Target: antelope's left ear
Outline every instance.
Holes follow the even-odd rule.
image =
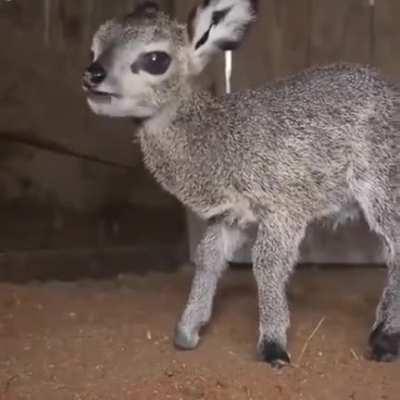
[[[209,62],[214,54],[228,50],[234,50],[239,47],[251,23],[255,18],[258,8],[258,4],[257,0],[203,0],[201,4],[194,8],[190,14],[188,22],[188,32],[190,43],[191,56],[195,74],[200,73]]]

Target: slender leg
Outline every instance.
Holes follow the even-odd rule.
[[[218,281],[222,274],[228,266],[227,260],[236,247],[245,239],[239,230],[229,228],[221,224],[213,224],[208,227],[204,236],[197,249],[195,262],[196,266],[195,272],[188,301],[182,316],[177,326],[175,337],[175,344],[178,348],[185,349],[193,349],[199,344],[199,332],[202,327],[207,324],[212,314],[213,300],[216,292]]]
[[[305,224],[292,221],[287,218],[281,220],[277,217],[273,216],[259,226],[257,239],[253,251],[254,273],[258,288],[259,304],[259,334],[258,351],[260,358],[277,368],[291,361],[287,352],[287,332],[290,322],[289,311],[286,292],[286,286],[298,259],[298,249],[305,232]]]
[[[386,286],[377,309],[376,320],[369,340],[372,352],[371,356],[373,360],[388,362],[396,360],[400,354],[400,270],[399,253],[396,254],[397,261],[388,263],[388,276]]]
[[[386,198],[380,201],[374,198],[369,197],[359,204],[361,204],[370,227],[378,233],[383,239],[385,244],[387,268],[388,268],[386,284],[376,312],[376,320],[373,326],[369,341],[371,348],[371,356],[374,360],[387,362],[392,361],[399,357],[400,353],[400,216],[398,206],[392,203]]]
[[[377,361],[383,361],[387,362],[392,361],[398,358],[400,354],[400,229],[395,240],[391,235],[384,235],[387,248],[387,264],[388,270],[386,284],[379,304],[377,308],[376,318],[370,338],[370,344],[372,351],[372,358]]]

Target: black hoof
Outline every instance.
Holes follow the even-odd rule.
[[[288,354],[284,348],[279,344],[275,342],[266,342],[262,344],[259,350],[259,355],[261,360],[268,363],[274,368],[281,368],[289,364],[290,364],[290,358]]]
[[[371,334],[369,341],[371,348],[371,359],[380,362],[391,362],[399,358],[400,342],[400,333],[387,333],[383,331],[384,323],[382,322],[377,326]]]

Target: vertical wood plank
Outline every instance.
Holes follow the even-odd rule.
[[[371,14],[372,10],[369,0],[312,0],[311,15],[310,56],[310,64],[323,64],[341,61],[354,62],[366,64],[371,63],[371,39],[372,35]]]
[[[400,15],[400,0],[377,0],[375,8],[375,17],[374,21],[375,35],[374,64],[390,77],[400,79],[400,25],[399,21]]]
[[[266,81],[303,69],[307,64],[307,60],[309,13],[309,0],[270,0],[260,2],[259,15],[257,20],[241,49],[234,54],[233,89],[239,89],[256,86]]]

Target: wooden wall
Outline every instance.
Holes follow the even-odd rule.
[[[235,76],[234,83],[238,89],[256,85],[265,80],[280,77],[312,65],[343,61],[375,65],[392,77],[400,77],[400,60],[399,51],[400,29],[400,2],[396,0],[265,0],[260,2],[260,15],[258,21],[249,38],[248,43],[236,56]]]
[[[24,256],[22,264],[10,255],[38,252],[54,252],[56,259],[59,251],[76,254],[75,260],[79,260],[84,251],[84,261],[69,263],[68,269],[77,271],[76,265],[92,267],[101,264],[107,249],[122,249],[125,255],[111,264],[117,273],[122,267],[143,269],[147,257],[154,264],[154,255],[158,254],[159,266],[167,268],[179,253],[178,258],[182,256],[186,243],[184,212],[176,200],[162,191],[143,167],[139,147],[134,141],[134,125],[129,121],[101,118],[92,114],[88,109],[81,86],[81,75],[88,62],[91,36],[101,23],[113,16],[133,10],[135,0],[14,0],[9,2],[0,1],[0,185],[0,280],[5,269],[14,270],[32,258]],[[39,264],[44,268],[46,258],[41,257],[32,270]],[[49,267],[59,265],[50,257]],[[173,3],[165,1],[164,7],[171,8]],[[138,251],[142,256],[134,258]]]

